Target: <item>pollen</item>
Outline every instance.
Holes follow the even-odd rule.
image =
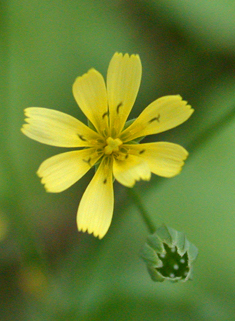
[[[117,152],[119,151],[119,147],[124,143],[118,138],[113,139],[112,137],[108,137],[106,140],[107,145],[105,146],[104,151],[105,154],[108,155],[112,154],[113,152]]]

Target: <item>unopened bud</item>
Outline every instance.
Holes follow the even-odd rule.
[[[192,277],[192,264],[195,260],[198,254],[198,251],[196,247],[186,239],[185,234],[177,231],[169,227],[163,225],[158,228],[154,234],[148,236],[147,241],[144,246],[141,252],[141,256],[145,262],[148,270],[153,281],[161,282],[165,280],[169,280],[173,282],[181,281],[186,281]]]

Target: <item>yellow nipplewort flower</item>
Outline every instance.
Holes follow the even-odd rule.
[[[77,78],[73,85],[73,94],[77,103],[90,122],[89,127],[70,115],[51,109],[33,107],[25,109],[26,122],[23,126],[22,131],[25,135],[39,142],[54,146],[80,149],[63,153],[52,157],[44,161],[39,168],[37,173],[48,192],[61,192],[68,188],[77,181],[96,164],[98,168],[83,195],[78,209],[77,218],[78,230],[90,233],[101,238],[105,235],[111,223],[114,203],[113,184],[114,177],[119,183],[132,188],[136,181],[143,180],[150,180],[151,172],[163,177],[173,177],[179,173],[188,154],[184,148],[176,144],[165,142],[146,143],[140,144],[137,139],[145,136],[159,133],[175,127],[186,121],[194,110],[178,95],[165,96],[156,100],[144,109],[137,119],[130,123],[126,123],[127,119],[135,101],[140,85],[142,70],[140,59],[138,55],[115,53],[110,62],[107,74],[107,88],[103,76],[93,68],[82,76]]]

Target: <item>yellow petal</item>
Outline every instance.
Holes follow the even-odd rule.
[[[77,218],[77,222],[78,230],[85,232],[92,233],[97,237],[101,238],[105,235],[109,228],[112,219],[114,202],[113,189],[112,165],[107,159],[103,159],[99,167],[92,180],[88,186],[82,198],[78,209]]]
[[[114,135],[118,135],[121,131],[126,121],[135,101],[139,88],[141,79],[142,69],[141,63],[140,59],[138,55],[131,55],[125,54],[124,56],[120,53],[115,53],[110,62],[107,75],[107,85],[108,99],[110,119],[110,126],[112,131],[114,127],[115,129]]]
[[[186,121],[190,117],[194,110],[192,109],[190,105],[187,105],[187,102],[182,100],[181,96],[177,95],[173,95],[171,96],[165,96],[160,98],[156,100],[143,110],[143,111],[135,121],[126,129],[122,132],[120,139],[126,142],[143,136],[155,134],[166,131],[179,125]]]
[[[52,157],[44,161],[40,166],[37,172],[38,176],[42,178],[41,182],[45,185],[46,190],[49,192],[60,192],[65,190],[75,183],[77,181],[97,162],[100,157],[97,154],[95,150],[90,148],[85,150],[74,151],[63,153]]]
[[[76,101],[82,111],[95,127],[99,133],[103,134],[104,131],[107,130],[108,124],[108,118],[107,95],[105,83],[103,77],[99,72],[94,69],[90,69],[87,73],[80,77],[76,79],[73,85],[73,94]]]
[[[184,160],[188,157],[188,152],[181,146],[177,144],[165,142],[155,142],[157,143],[135,144],[125,144],[125,147],[128,148],[128,152],[135,155],[138,155],[145,160],[148,164],[152,173],[156,174],[163,177],[172,177],[180,173],[181,169],[184,164]]]
[[[69,115],[55,110],[44,108],[35,107],[25,108],[25,114],[27,118],[25,120],[28,124],[24,124],[21,130],[24,134],[30,138],[42,143],[54,146],[63,147],[77,147],[92,146],[96,140],[101,137],[95,132],[81,122],[75,118]]]
[[[123,185],[129,187],[133,187],[136,181],[143,180],[150,180],[151,174],[151,172],[147,162],[142,159],[138,156],[132,155],[129,154],[127,158],[124,158],[124,160],[120,160],[114,159],[113,168],[113,173],[116,180]]]

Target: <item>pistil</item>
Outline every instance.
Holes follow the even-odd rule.
[[[113,139],[112,137],[108,137],[106,140],[107,145],[105,146],[104,151],[105,154],[108,155],[112,154],[114,152],[118,152],[119,150],[119,146],[120,146],[124,143],[118,138]]]

